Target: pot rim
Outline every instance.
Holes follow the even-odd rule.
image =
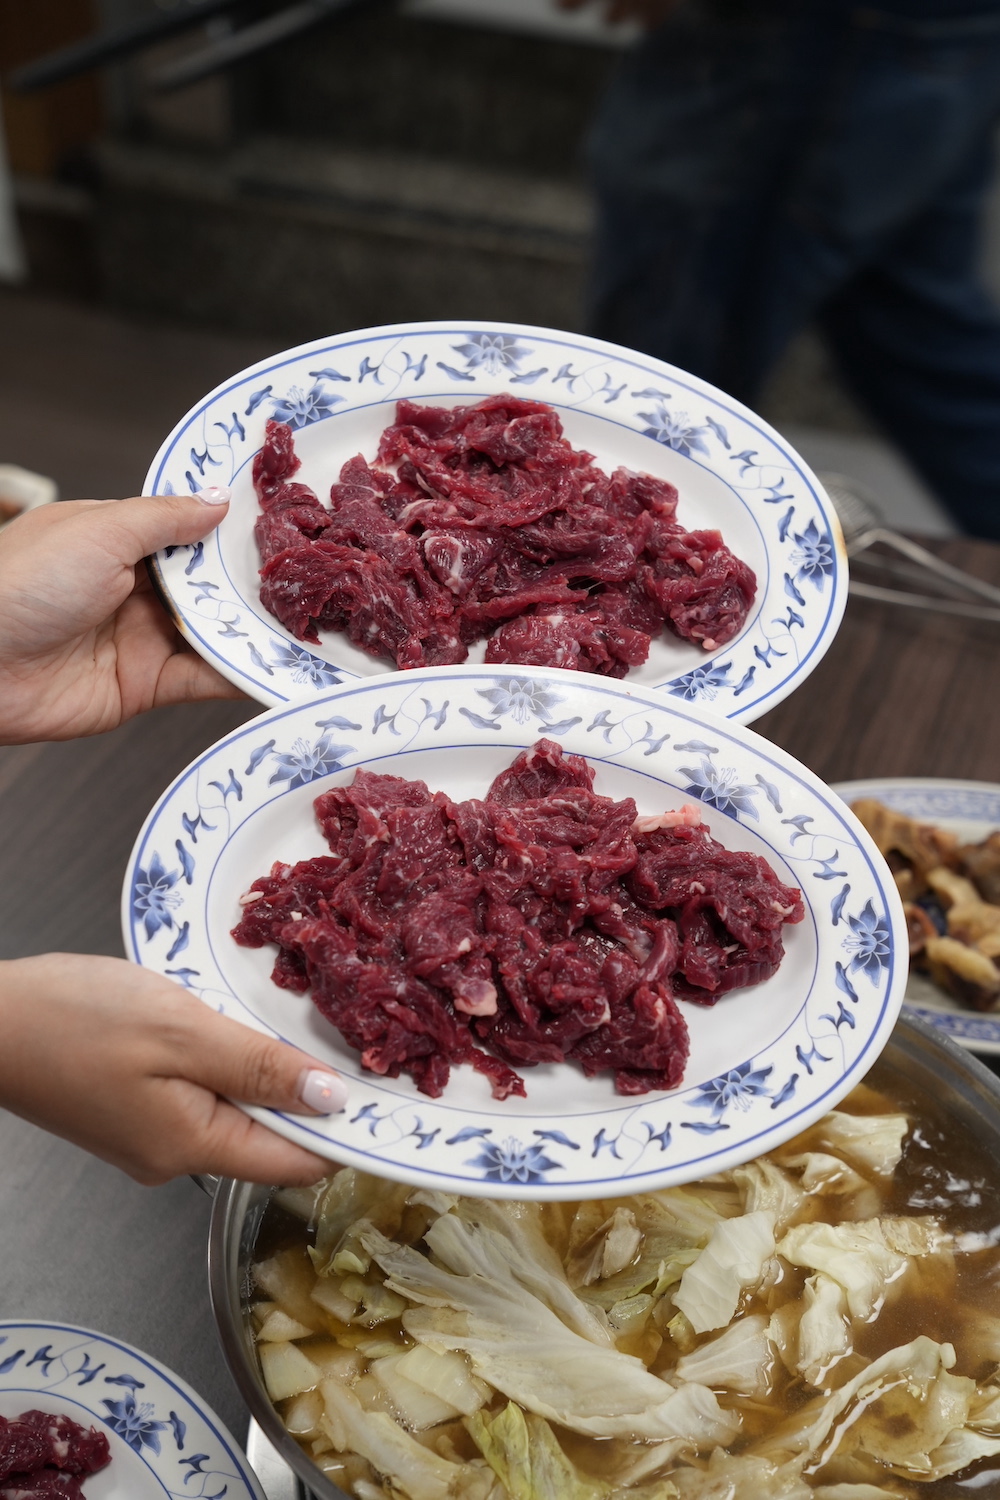
[[[245,1190],[251,1185],[232,1179],[216,1179],[208,1243],[208,1275],[210,1299],[218,1336],[227,1366],[250,1412],[271,1444],[301,1481],[314,1500],[354,1500],[328,1479],[287,1431],[271,1401],[250,1356],[244,1326],[244,1288],[240,1281],[238,1263],[234,1265],[234,1251],[238,1254],[243,1226],[241,1222],[235,1235],[233,1219]]]

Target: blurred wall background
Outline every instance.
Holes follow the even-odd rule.
[[[581,138],[616,51],[596,20],[566,17],[562,34],[549,0],[510,0],[507,25],[495,22],[508,1],[419,0],[408,6],[372,0],[237,67],[186,88],[159,93],[155,81],[164,68],[225,34],[232,24],[225,17],[145,51],[130,62],[38,94],[5,93],[5,114],[21,219],[36,287],[97,298],[114,308],[295,341],[331,329],[418,317],[483,316],[579,326],[588,209],[577,163]],[[48,0],[43,8],[4,2],[0,70],[101,23],[111,25],[157,9],[156,0]]]
[[[337,330],[414,318],[497,318],[575,328],[582,325],[590,205],[581,166],[581,146],[591,114],[629,32],[603,24],[597,6],[571,15],[557,13],[552,0],[368,0],[233,67],[177,89],[162,87],[170,70],[275,9],[274,0],[245,0],[242,5],[111,66],[29,95],[1,90],[14,197],[27,266],[23,291],[167,329],[246,338],[264,350]],[[925,491],[880,440],[840,387],[817,339],[809,334],[794,345],[771,383],[763,410],[818,466],[852,471],[883,495],[915,504],[922,529],[949,529]],[[77,38],[148,16],[182,12],[191,0],[0,0],[0,80],[14,67]],[[1000,193],[989,217],[988,266],[1000,297]]]

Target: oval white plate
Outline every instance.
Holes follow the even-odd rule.
[[[965,842],[978,842],[1000,826],[1000,785],[962,780],[899,777],[861,780],[838,784],[831,788],[849,804],[863,797],[873,797],[902,814],[941,826],[959,835]],[[962,1046],[979,1053],[1000,1055],[1000,1014],[981,1013],[961,1006],[923,974],[911,973],[906,989],[905,1004]]]
[[[678,698],[711,704],[713,712],[747,723],[781,702],[816,666],[837,632],[846,602],[848,564],[833,507],[813,474],[782,438],[754,414],[706,383],[657,360],[583,336],[512,324],[420,323],[348,333],[300,346],[254,365],[213,391],[184,417],[158,452],[145,480],[144,493],[187,493],[211,482],[232,485],[235,499],[220,529],[203,543],[157,553],[152,572],[178,628],[195,649],[251,696],[271,706],[324,692],[337,682],[390,673],[392,664],[365,654],[340,633],[325,632],[318,648],[298,643],[259,603],[258,555],[252,528],[259,511],[250,466],[271,416],[292,424],[302,467],[297,476],[325,501],[344,461],[359,452],[373,460],[381,432],[393,421],[397,399],[469,405],[501,390],[547,402],[558,409],[570,441],[592,452],[605,470],[623,464],[671,480],[680,489],[679,519],[690,529],[715,528],[758,575],[758,595],[741,636],[712,654],[670,637],[653,643],[647,663],[631,672],[629,681],[664,687]],[[486,643],[480,642],[469,659],[482,661]]]
[[[907,945],[901,904],[887,867],[856,820],[813,774],[759,736],[657,693],[555,668],[513,674],[468,665],[401,673],[342,686],[319,699],[265,714],[230,734],[192,763],[156,803],[131,854],[123,891],[123,926],[128,956],[185,985],[224,1013],[295,1043],[334,1065],[350,1082],[347,1111],[321,1120],[250,1110],[281,1133],[337,1160],[398,1179],[483,1196],[571,1198],[623,1193],[696,1178],[769,1150],[833,1106],[870,1067],[891,1032],[905,986]],[[624,1100],[606,1076],[588,1081],[573,1064],[526,1069],[527,1099],[492,1100],[487,1081],[467,1068],[456,1069],[441,1100],[427,1099],[409,1081],[371,1075],[307,998],[276,988],[269,978],[275,950],[239,948],[229,935],[240,916],[239,895],[277,859],[291,862],[328,852],[313,815],[313,798],[328,786],[348,783],[359,766],[424,781],[457,797],[483,796],[495,774],[544,734],[590,760],[601,794],[634,796],[641,814],[701,798],[706,821],[723,844],[766,856],[784,882],[802,887],[808,912],[802,924],[786,928],[786,957],[778,973],[764,985],[725,997],[713,1008],[684,1004],[692,1048],[682,1089]]]
[[[95,1426],[109,1436],[111,1464],[82,1483],[88,1500],[222,1500],[267,1500],[232,1435],[187,1384],[161,1364],[127,1344],[99,1333],[59,1323],[0,1321],[0,1415],[10,1419],[31,1408],[66,1415],[84,1427]]]

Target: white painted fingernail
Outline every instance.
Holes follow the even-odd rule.
[[[348,1093],[345,1083],[339,1075],[316,1069],[305,1071],[300,1079],[299,1090],[299,1099],[310,1109],[320,1114],[327,1115],[341,1111],[346,1104]]]
[[[232,496],[232,489],[226,486],[209,485],[195,492],[194,498],[208,505],[220,505],[230,503]]]

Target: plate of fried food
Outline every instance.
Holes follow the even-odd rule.
[[[155,456],[144,493],[189,493],[211,484],[229,486],[234,498],[217,532],[197,545],[167,548],[150,561],[153,580],[177,627],[194,648],[249,695],[270,706],[320,694],[337,684],[402,669],[469,663],[554,666],[655,687],[745,724],[775,706],[811,672],[836,634],[846,601],[847,569],[839,523],[823,487],[785,440],[752,412],[694,376],[632,351],[570,333],[511,324],[437,322],[376,328],[313,341],[253,365],[209,393],[178,424]]]
[[[1000,785],[962,780],[899,777],[851,781],[832,788],[850,805],[889,862],[904,903],[910,937],[911,969],[905,1004],[960,1043],[978,1052],[1000,1055]]]

